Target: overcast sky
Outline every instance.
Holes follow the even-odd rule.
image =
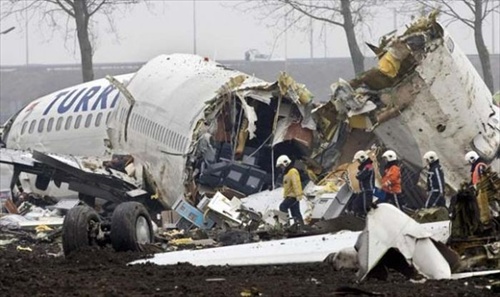
[[[94,63],[144,62],[158,55],[178,52],[193,53],[193,1],[156,1],[150,9],[142,5],[134,5],[127,13],[116,13],[115,22],[118,29],[119,39],[110,33],[103,17],[98,19],[98,40],[96,45],[94,59]],[[265,54],[273,53],[274,58],[306,58],[310,56],[309,32],[292,31],[287,34],[285,51],[285,36],[277,38],[281,28],[271,28],[255,19],[260,12],[243,13],[233,9],[234,1],[196,1],[197,53],[219,60],[243,59],[245,50],[254,48]],[[72,39],[65,43],[61,32],[55,32],[40,24],[35,16],[28,24],[27,33],[24,18],[12,18],[0,21],[0,32],[15,26],[13,31],[0,36],[0,66],[26,64],[26,37],[28,37],[28,59],[30,64],[56,64],[79,63],[79,53],[76,40]],[[345,57],[349,55],[344,33],[340,28],[331,25],[322,30],[323,23],[316,21],[313,26],[313,49],[315,57]],[[363,29],[359,41],[366,55],[370,52],[362,42],[366,41],[377,43],[379,36],[393,30],[395,22],[399,27],[409,21],[409,16],[398,15],[394,16],[392,10],[379,8],[375,19]],[[451,23],[448,28],[454,38],[464,51],[469,54],[476,53],[472,30],[459,22]],[[500,16],[496,13],[493,25],[491,17],[487,18],[483,29],[486,43],[491,53],[494,49],[497,54],[500,50]],[[497,31],[491,32],[494,27]]]

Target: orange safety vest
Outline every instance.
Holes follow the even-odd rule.
[[[479,162],[475,167],[472,173],[472,185],[476,185],[479,181],[480,179],[480,175],[479,170],[481,166],[482,166],[486,167],[487,165],[485,163]]]
[[[395,194],[399,194],[402,192],[401,189],[401,174],[400,167],[396,165],[392,165],[391,167],[385,170],[385,174],[382,178],[382,190],[383,190],[388,193]]]

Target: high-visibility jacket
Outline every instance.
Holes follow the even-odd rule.
[[[301,182],[300,175],[297,169],[296,168],[292,168],[288,170],[283,179],[283,187],[284,189],[283,194],[284,198],[288,197],[292,197],[297,199],[298,200],[302,199],[303,194]]]
[[[473,165],[472,176],[472,185],[476,185],[479,182],[484,170],[485,169],[487,165],[486,164],[482,162],[478,162],[478,163]]]
[[[396,164],[389,164],[387,165],[385,170],[384,175],[382,178],[382,190],[383,190],[388,193],[393,194],[400,194],[401,192],[401,174],[400,167]]]

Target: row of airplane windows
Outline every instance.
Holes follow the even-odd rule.
[[[72,125],[73,121],[73,116],[64,117],[62,116],[58,118],[56,122],[54,131],[59,131],[63,128],[68,131],[72,127],[75,129],[79,129],[83,118],[83,115],[79,115],[75,118],[74,125]],[[46,120],[44,119],[39,120],[37,129],[38,133],[49,132],[53,131],[55,118],[52,117],[47,120],[47,124],[45,127]],[[88,114],[85,119],[84,126],[85,128],[89,128],[92,124],[96,127],[100,127],[102,120],[103,112],[99,112],[96,116],[93,122],[93,114]],[[21,135],[27,133],[32,134],[35,130],[36,125],[37,127],[37,120],[32,120],[30,123],[27,121],[24,122],[21,131]],[[110,112],[108,112],[106,118],[106,122],[108,121],[110,116]],[[30,127],[28,129],[28,122]]]
[[[147,135],[151,137],[157,141],[161,142],[169,147],[178,151],[184,151],[188,144],[188,138],[161,125],[136,113],[132,113],[130,120],[128,124],[130,128],[140,133]],[[127,110],[123,109],[120,112],[119,119],[121,122],[125,122]]]

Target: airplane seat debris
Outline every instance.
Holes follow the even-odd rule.
[[[213,227],[215,223],[212,219],[205,217],[201,210],[193,206],[185,200],[183,198],[179,198],[176,202],[171,208],[180,216],[185,219],[181,227],[178,223],[178,228],[186,229],[186,230],[190,229],[193,225],[199,228],[204,230],[209,229]]]

